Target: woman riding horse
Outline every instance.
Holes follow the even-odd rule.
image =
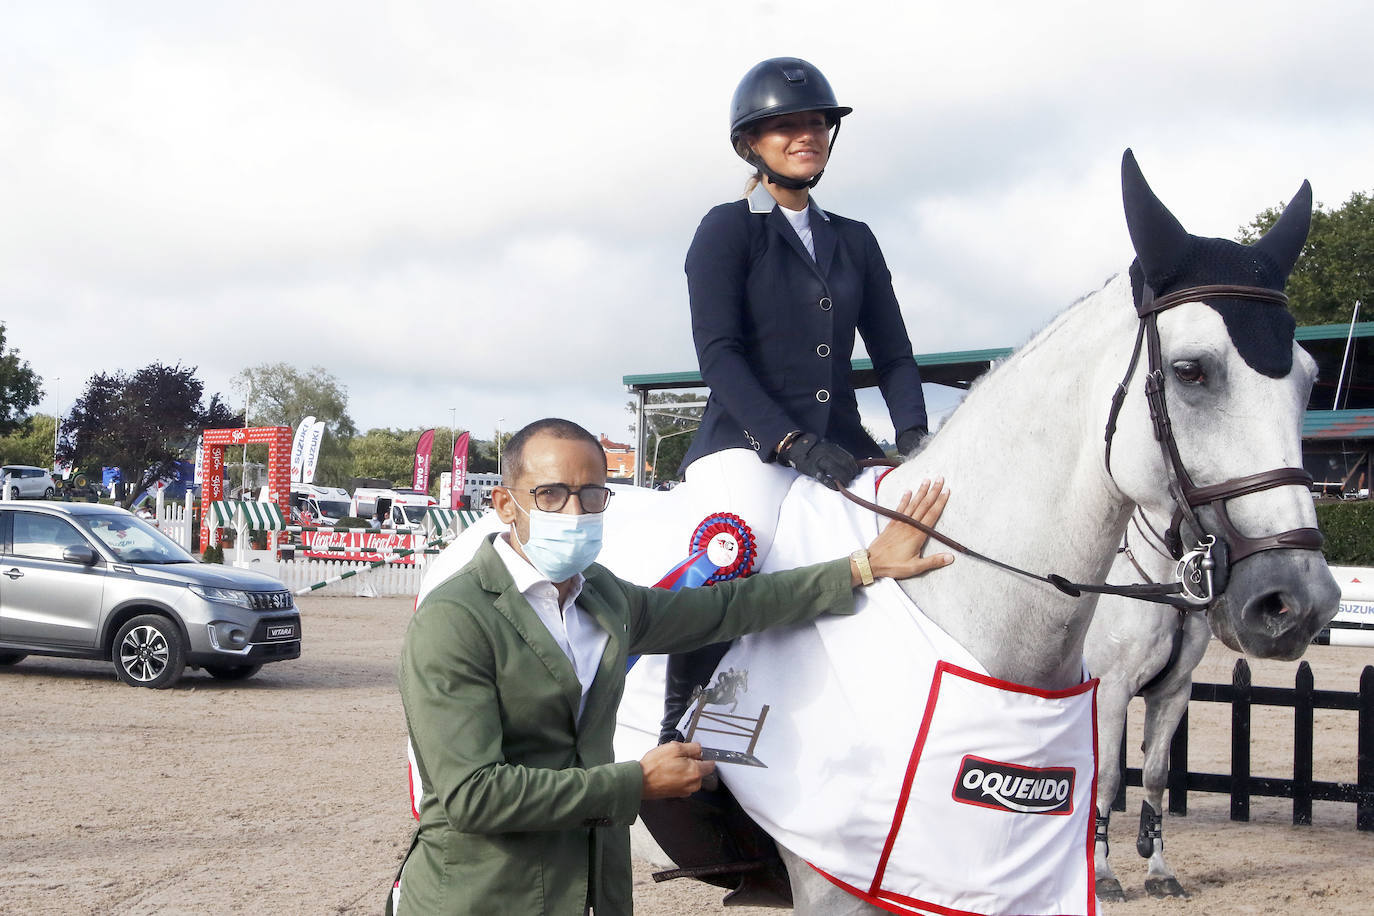
[[[798,474],[848,485],[858,472],[857,458],[881,457],[883,452],[862,426],[849,371],[856,329],[865,342],[894,426],[899,450],[908,454],[926,433],[927,421],[920,376],[882,252],[867,225],[821,210],[809,194],[824,172],[841,119],[853,110],[839,105],[825,76],[810,63],[796,58],[776,58],[760,62],[745,75],[732,96],[730,140],[737,154],[756,169],[743,199],[715,207],[702,219],[686,258],[693,335],[703,380],[712,388],[701,424],[684,462],[686,479],[695,491],[710,494],[749,528],[758,562],[771,545],[782,499]],[[709,678],[725,646],[671,659],[662,739],[670,740],[694,688]]]

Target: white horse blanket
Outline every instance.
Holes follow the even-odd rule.
[[[896,913],[1093,915],[1093,822],[1096,768],[1095,679],[1060,693],[1039,691],[990,678],[973,657],[920,612],[893,580],[881,580],[858,594],[859,613],[744,637],[729,650],[718,670],[747,672],[747,688],[730,706],[705,710],[747,725],[769,708],[751,754],[762,766],[722,764],[717,770],[744,807],[768,833],[848,892]],[[881,519],[807,479],[798,479],[784,504],[774,547],[762,565],[765,571],[832,559],[872,542]],[[666,503],[644,500],[654,529],[672,532],[670,547],[643,537],[647,528],[622,514],[607,525],[607,565],[621,576],[647,585],[684,557],[693,527],[713,509],[678,486]],[[629,672],[616,740],[618,759],[637,759],[656,743],[662,708],[664,660],[645,656]],[[705,746],[745,753],[751,729],[731,726],[695,735]],[[878,474],[867,471],[853,489],[873,494]],[[617,495],[618,509],[624,514],[634,500]],[[430,573],[426,587],[442,580]]]

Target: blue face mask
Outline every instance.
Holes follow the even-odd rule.
[[[516,507],[530,517],[530,535],[528,541],[519,543],[524,554],[539,572],[555,583],[563,582],[586,570],[597,557],[602,545],[604,522],[604,514],[571,514],[546,512],[538,509],[527,511],[516,501]],[[512,534],[519,540],[512,525]]]

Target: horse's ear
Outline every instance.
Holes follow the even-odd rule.
[[[1147,281],[1156,286],[1161,277],[1172,273],[1190,243],[1190,236],[1172,213],[1160,202],[1147,183],[1131,150],[1127,148],[1122,159],[1122,191],[1126,221],[1131,240]]]
[[[1310,229],[1312,205],[1312,194],[1310,183],[1305,180],[1302,185],[1276,222],[1265,235],[1251,246],[1269,256],[1281,270],[1282,277],[1286,279],[1291,272],[1300,254]]]

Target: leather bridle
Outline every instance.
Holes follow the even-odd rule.
[[[1176,510],[1164,540],[1177,563],[1179,582],[1123,586],[1073,583],[1056,574],[1039,575],[983,555],[905,515],[860,498],[836,481],[831,481],[850,500],[888,518],[910,524],[950,549],[1020,575],[1050,584],[1073,598],[1085,593],[1109,594],[1183,607],[1199,607],[1210,603],[1225,589],[1233,564],[1265,550],[1286,549],[1320,550],[1324,538],[1316,528],[1298,528],[1256,538],[1245,537],[1234,526],[1225,507],[1226,500],[1282,486],[1311,486],[1312,476],[1302,468],[1278,468],[1201,487],[1194,484],[1182,461],[1168,412],[1157,317],[1160,312],[1186,302],[1216,299],[1242,299],[1288,306],[1284,293],[1265,288],[1235,285],[1207,285],[1184,288],[1156,298],[1147,285],[1137,309],[1140,320],[1130,365],[1114,394],[1105,430],[1107,474],[1111,475],[1111,448],[1116,422],[1143,348],[1148,360],[1145,392],[1156,440],[1160,445]],[[1194,509],[1211,505],[1220,530],[1209,534]],[[1196,545],[1185,553],[1180,532],[1185,521],[1194,532],[1203,532]],[[863,466],[895,464],[881,460],[859,462]]]

